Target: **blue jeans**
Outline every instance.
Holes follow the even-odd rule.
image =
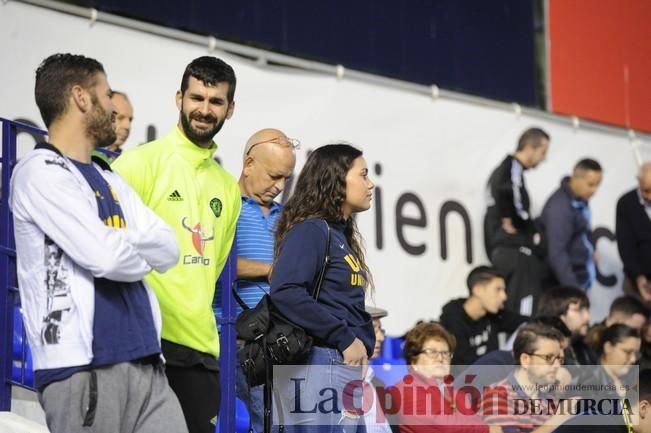
[[[274,426],[283,424],[287,433],[356,433],[359,424],[363,424],[363,418],[355,413],[355,409],[361,408],[362,373],[361,368],[343,365],[343,356],[336,348],[313,347],[305,363],[297,366],[274,366],[274,385],[281,402],[280,418],[274,413]]]
[[[264,415],[264,402],[263,385],[249,387],[247,383],[246,378],[242,369],[238,366],[236,373],[236,394],[238,398],[244,402],[248,410],[252,425],[256,433],[263,433]]]

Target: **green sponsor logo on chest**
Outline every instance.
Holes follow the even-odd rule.
[[[213,198],[210,202],[209,204],[212,211],[216,217],[220,217],[222,210],[223,206],[221,201],[217,198]]]

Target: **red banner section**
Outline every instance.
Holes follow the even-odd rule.
[[[609,0],[548,0],[549,45],[551,88],[551,110],[561,114],[576,115],[580,117],[644,131],[651,132],[651,25],[651,2],[647,0],[624,0],[620,2]]]

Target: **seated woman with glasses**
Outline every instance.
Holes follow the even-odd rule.
[[[616,324],[600,330],[599,343],[594,349],[599,356],[599,363],[601,368],[595,371],[595,382],[605,385],[611,385],[608,389],[615,389],[618,397],[624,397],[626,389],[626,384],[631,382],[632,367],[636,364],[640,356],[641,338],[638,330],[634,329],[622,324]]]
[[[463,397],[458,397],[460,391],[453,388],[450,373],[451,362],[456,344],[455,338],[438,322],[419,323],[405,335],[404,354],[409,367],[409,374],[396,384],[393,394],[393,409],[399,411],[400,433],[456,432],[463,433],[470,432],[474,433],[501,432],[501,428],[497,426],[489,428],[477,415],[477,406],[473,407],[472,395],[461,393]]]
[[[599,356],[599,366],[593,369],[593,376],[581,382],[584,391],[582,403],[592,400],[598,403],[589,408],[584,403],[577,410],[579,415],[571,418],[557,429],[554,433],[571,433],[589,431],[596,428],[599,433],[607,433],[630,432],[635,431],[631,416],[630,405],[636,401],[638,389],[638,371],[632,367],[638,360],[641,341],[638,331],[623,324],[616,324],[598,330],[598,343],[592,347]]]

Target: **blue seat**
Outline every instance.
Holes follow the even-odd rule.
[[[380,357],[372,360],[370,362],[376,377],[380,380],[387,386],[393,385],[402,380],[404,376],[408,374],[408,369],[404,359],[388,359]]]
[[[235,433],[248,433],[249,429],[250,418],[245,403],[238,398],[236,398],[236,406],[235,429]],[[219,423],[218,421],[215,431],[215,433],[220,433]]]
[[[24,332],[21,312],[20,311],[17,305],[14,306],[13,323],[13,339],[12,350],[13,354],[12,359],[12,380],[19,383],[32,387],[34,386],[34,378],[31,352],[27,343],[24,339]],[[23,342],[25,345],[25,359],[22,358]],[[24,371],[24,381],[23,378],[23,369]]]
[[[387,359],[402,359],[402,350],[404,346],[404,338],[400,337],[394,337],[386,336],[383,344],[382,349],[381,357]]]

